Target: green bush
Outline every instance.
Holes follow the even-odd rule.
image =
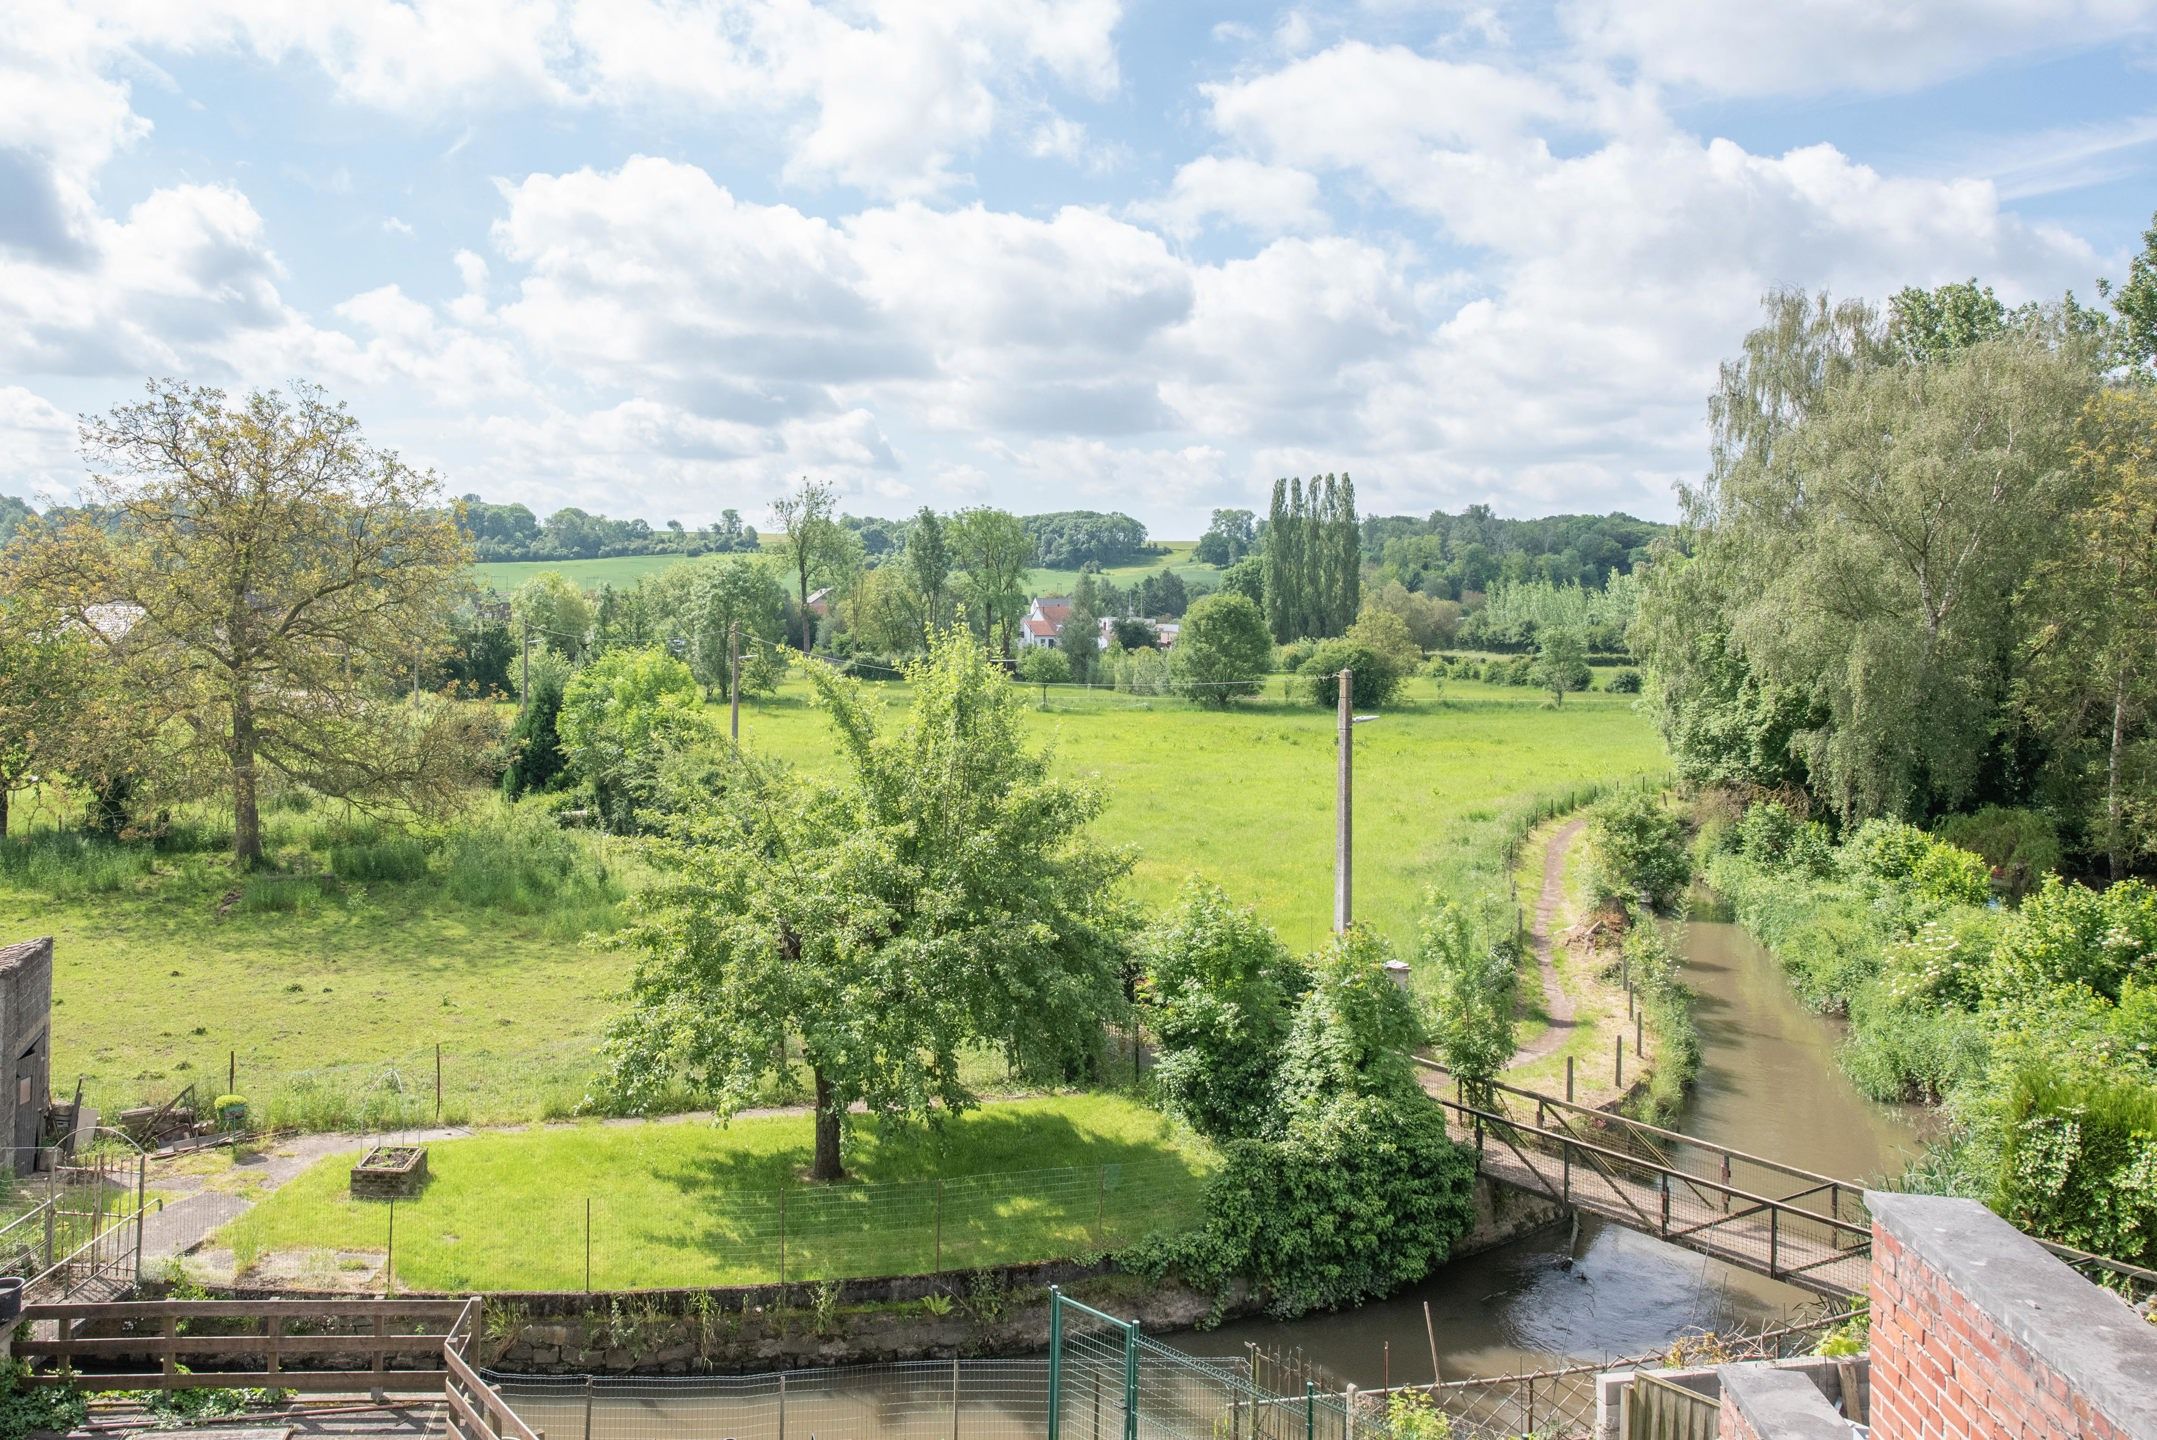
[[[28,1364],[15,1358],[0,1359],[0,1440],[25,1440],[29,1435],[42,1433],[67,1434],[86,1423],[88,1416],[87,1397],[75,1386],[32,1386],[27,1383]]]
[[[1691,878],[1691,864],[1680,819],[1661,804],[1660,798],[1646,791],[1624,791],[1598,803],[1589,813],[1589,834],[1592,851],[1591,886],[1598,899],[1630,903],[1643,900],[1651,906],[1665,906],[1681,892]]]
[[[1999,1180],[1992,1207],[2017,1227],[2086,1250],[2146,1266],[2157,1261],[2157,1087],[2106,1078],[2065,1078],[2025,1069],[2014,1076],[2003,1120]]]
[[[1232,1141],[1206,1191],[1206,1220],[1194,1233],[1146,1242],[1124,1258],[1135,1270],[1155,1278],[1174,1270],[1195,1287],[1225,1296],[1239,1282],[1247,1283],[1271,1314],[1285,1318],[1380,1298],[1422,1279],[1445,1260],[1473,1220],[1474,1158],[1447,1136],[1442,1111],[1420,1096],[1348,1096],[1297,1122],[1283,1141]]]
[[[1987,977],[1987,987],[1998,996],[2039,993],[2059,987],[2079,987],[2116,1002],[2129,976],[2157,977],[2157,889],[2141,881],[2125,881],[2100,891],[2049,876],[2018,910],[2013,923],[2004,929]]]
[[[1643,689],[1643,678],[1639,670],[1628,668],[1619,670],[1610,677],[1607,688],[1611,693],[1639,694]]]
[[[1919,899],[1936,904],[1982,905],[1991,895],[1990,869],[1980,856],[1930,836],[1913,826],[1877,818],[1863,823],[1841,849],[1846,865],[1852,873],[1890,887],[1899,887]]]
[[[1138,993],[1159,1050],[1152,1077],[1165,1107],[1217,1142],[1263,1134],[1273,1127],[1276,1072],[1297,999],[1309,985],[1309,977],[1271,930],[1250,910],[1235,906],[1216,885],[1193,879],[1143,944],[1145,971]]]
[[[2058,867],[2063,853],[2056,825],[2048,818],[2035,810],[1989,805],[1972,814],[1946,817],[1935,828],[1939,839],[1984,858],[1996,884],[2009,897],[2018,901]]]
[[[1298,667],[1305,697],[1325,709],[1337,706],[1339,693],[1338,674],[1343,668],[1352,670],[1352,704],[1380,708],[1392,699],[1404,675],[1391,657],[1362,643],[1342,638],[1320,641]]]
[[[1968,1011],[1935,1005],[1898,1003],[1884,984],[1863,988],[1850,1002],[1851,1029],[1839,1055],[1843,1070],[1862,1093],[1881,1102],[1939,1102],[1957,1087],[1981,1078],[1987,1053],[1980,1019]]]

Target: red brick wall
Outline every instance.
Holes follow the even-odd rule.
[[[1718,1440],[1759,1440],[1757,1434],[1734,1402],[1733,1397],[1726,1390],[1720,1398]]]
[[[1871,1278],[1871,1427],[1878,1440],[2037,1440],[2041,1437],[2090,1437],[2094,1440],[2128,1440],[2125,1433],[2087,1403],[2061,1375],[1977,1308],[1964,1293],[1883,1228],[1875,1226]],[[1724,1434],[1731,1434],[1727,1401]]]

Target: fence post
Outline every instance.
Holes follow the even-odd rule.
[[[952,1421],[951,1434],[952,1440],[959,1440],[960,1430],[960,1385],[961,1375],[959,1359],[955,1353],[952,1360]]]
[[[1097,1211],[1094,1241],[1096,1247],[1102,1246],[1105,1230],[1105,1203],[1106,1171],[1107,1167],[1103,1165],[1097,1169]]]
[[[934,1183],[933,1220],[934,1248],[934,1263],[933,1268],[936,1273],[941,1273],[943,1269],[941,1261],[941,1206],[943,1190],[943,1181],[939,1177]]]
[[[1665,1170],[1660,1173],[1661,1205],[1661,1230],[1663,1235],[1668,1236],[1670,1221],[1670,1174]]]
[[[1575,1100],[1575,1064],[1574,1057],[1568,1055],[1565,1060],[1565,1098],[1569,1104]]]
[[[439,1126],[442,1116],[442,1064],[441,1045],[439,1041],[434,1046],[435,1120]]]
[[[584,1290],[587,1294],[591,1293],[591,1230],[592,1206],[591,1196],[587,1195],[584,1204]]]
[[[1615,1038],[1614,1070],[1614,1086],[1622,1089],[1623,1083],[1623,1038],[1621,1034]]]
[[[1305,1440],[1315,1440],[1315,1383],[1307,1378],[1305,1386],[1305,1411],[1306,1425]]]
[[[389,1202],[385,1264],[385,1298],[394,1294],[394,1225],[396,1200],[392,1198]]]
[[[138,1286],[143,1278],[143,1251],[146,1207],[146,1154],[138,1154],[137,1201],[135,1232],[135,1278]]]
[[[1731,1159],[1727,1151],[1721,1156],[1721,1178],[1724,1189],[1721,1208],[1725,1214],[1729,1214],[1731,1202],[1729,1190],[1732,1179]]]
[[[1635,1022],[1635,1048],[1636,1058],[1644,1058],[1643,1034],[1644,1018],[1644,1012],[1636,1012],[1634,1016]]]
[[[777,1440],[784,1440],[785,1434],[786,1402],[786,1372],[782,1370],[778,1378],[778,1399]]]
[[[786,1189],[782,1186],[778,1193],[778,1283],[782,1291],[779,1303],[784,1304],[783,1290],[786,1283]]]
[[[1138,1364],[1138,1321],[1125,1321],[1125,1389],[1124,1440],[1138,1440],[1138,1421],[1139,1385]]]
[[[1770,1250],[1768,1260],[1769,1277],[1775,1279],[1778,1275],[1778,1268],[1776,1262],[1779,1233],[1779,1208],[1771,1204],[1769,1208],[1770,1226]]]
[[[1059,1287],[1051,1286],[1049,1308],[1048,1401],[1047,1440],[1060,1440],[1062,1320],[1062,1298]]]
[[[583,1440],[591,1440],[592,1433],[594,1377],[588,1374],[584,1378],[584,1421]]]

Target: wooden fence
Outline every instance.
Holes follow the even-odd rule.
[[[449,1373],[443,1362],[451,1326],[470,1302],[435,1299],[270,1300],[60,1301],[26,1304],[13,1350],[26,1361],[53,1360],[59,1368],[32,1377],[43,1384],[74,1380],[77,1367],[95,1370],[95,1385],[108,1390],[172,1390],[212,1386],[276,1388],[317,1392],[440,1393]],[[339,1368],[286,1368],[287,1360],[348,1359],[356,1363]],[[141,1360],[155,1364],[155,1369],[108,1371],[102,1365]],[[118,1334],[83,1334],[87,1327],[121,1329]]]

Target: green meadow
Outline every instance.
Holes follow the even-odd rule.
[[[538,574],[555,570],[586,589],[595,590],[604,585],[628,587],[644,576],[691,558],[678,555],[646,555],[558,561],[486,562],[472,566],[476,580],[505,596]],[[1125,586],[1168,565],[1187,581],[1201,579],[1217,587],[1220,569],[1191,559],[1195,541],[1163,542],[1165,553],[1140,563],[1110,567],[1101,573]],[[1037,568],[1031,571],[1028,588],[1034,594],[1066,593],[1077,584],[1077,570]]]
[[[63,835],[24,812],[19,837],[0,844],[0,934],[57,937],[54,1087],[67,1090],[78,1073],[101,1108],[165,1099],[190,1082],[206,1102],[232,1083],[274,1121],[309,1129],[429,1122],[435,1117],[435,1045],[441,1045],[442,1118],[452,1121],[520,1120],[573,1113],[589,1091],[597,1047],[625,979],[625,958],[585,940],[612,927],[645,873],[633,840],[557,830],[537,814],[509,815],[491,798],[463,817],[414,838],[322,812],[271,814],[268,835],[281,874],[238,883],[217,848],[224,837],[207,811],[194,844],[102,846]],[[1191,875],[1206,876],[1263,913],[1293,947],[1315,947],[1331,927],[1335,751],[1333,716],[1276,691],[1221,713],[1178,699],[1059,688],[1029,722],[1060,772],[1094,781],[1104,796],[1099,835],[1133,851],[1132,894],[1144,907],[1163,905]],[[1403,701],[1356,731],[1356,914],[1402,948],[1411,947],[1424,895],[1504,892],[1503,846],[1540,799],[1665,770],[1661,744],[1628,696],[1589,692],[1551,709],[1531,690],[1416,679]],[[816,772],[833,754],[826,722],[797,673],[775,696],[744,705],[743,742]],[[908,695],[898,683],[876,688],[896,723]],[[976,1082],[994,1089],[1003,1071],[981,1056]]]

